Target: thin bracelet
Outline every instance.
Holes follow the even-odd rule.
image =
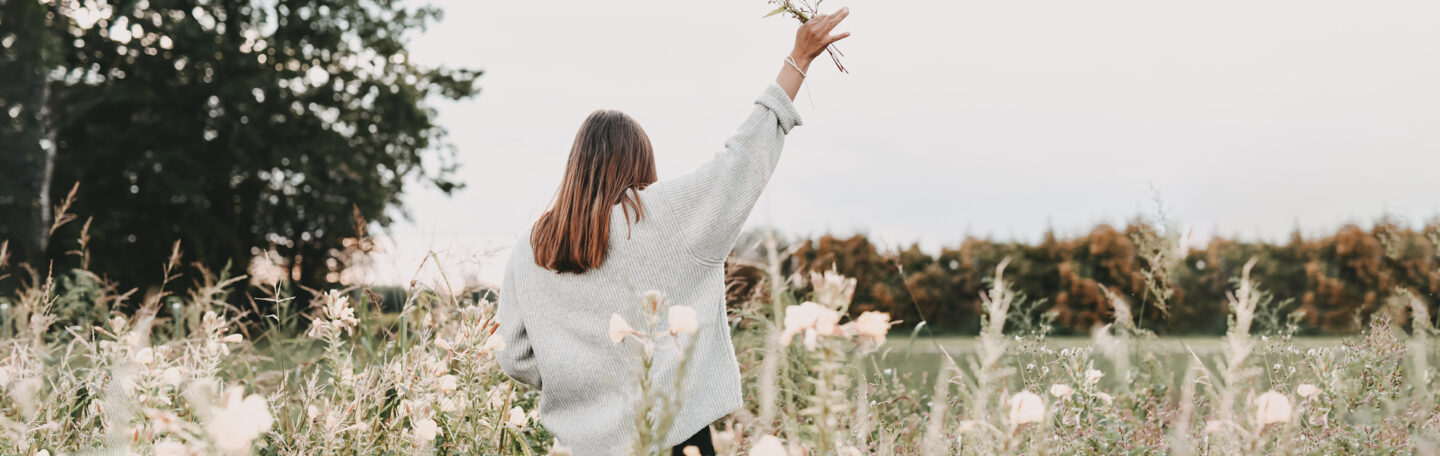
[[[804,71],[800,69],[800,68],[793,58],[792,56],[786,56],[784,61],[788,64],[800,74],[801,74],[802,78],[809,78]]]

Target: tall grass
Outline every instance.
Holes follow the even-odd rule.
[[[1208,359],[1197,354],[1179,368],[1160,362],[1123,296],[1112,295],[1113,319],[1093,332],[1090,346],[1061,348],[1046,340],[1048,326],[1011,287],[1004,261],[996,268],[980,301],[984,318],[974,354],[944,353],[938,366],[916,378],[892,368],[918,339],[888,341],[889,315],[850,311],[855,282],[836,270],[782,278],[772,241],[768,286],[730,313],[747,405],[715,425],[716,448],[725,455],[1156,454],[1274,454],[1433,453],[1440,449],[1440,410],[1435,399],[1434,317],[1418,295],[1399,291],[1364,333],[1331,346],[1301,350],[1294,345],[1284,309],[1245,268],[1227,299],[1230,325],[1220,354]],[[185,265],[178,246],[164,267],[165,287],[146,293],[123,291],[84,269],[49,278],[19,271],[24,286],[0,307],[0,454],[412,454],[567,454],[535,418],[538,393],[506,379],[493,358],[505,345],[495,332],[495,296],[452,287],[448,279],[410,286],[399,315],[386,315],[365,288],[326,290],[301,303],[283,276],[253,266],[248,276],[194,267],[201,280],[182,288],[173,280]],[[686,309],[666,305],[661,289],[637,299],[645,321],[611,323],[611,336],[644,367],[655,350],[675,349],[688,361]],[[637,369],[635,454],[667,454],[659,442],[669,432],[669,416],[684,403]],[[1154,293],[1165,293],[1162,268],[1157,266]],[[443,270],[433,255],[423,268]],[[248,306],[233,306],[237,292]]]

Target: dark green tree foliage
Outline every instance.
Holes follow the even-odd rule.
[[[841,238],[829,236],[797,242],[787,248],[794,256],[781,263],[783,276],[834,268],[858,280],[851,314],[872,310],[888,312],[908,327],[918,323],[922,312],[932,331],[974,334],[979,328],[979,295],[1001,259],[1012,258],[1006,273],[1016,290],[1038,305],[1030,309],[1033,319],[1050,312],[1058,334],[1086,334],[1095,326],[1113,322],[1115,310],[1104,289],[1125,298],[1142,327],[1163,334],[1219,334],[1225,331],[1227,312],[1225,294],[1235,289],[1232,280],[1247,260],[1258,258],[1253,277],[1282,304],[1280,321],[1297,310],[1302,334],[1348,334],[1356,332],[1402,287],[1431,305],[1433,316],[1440,301],[1439,224],[1413,230],[1382,222],[1368,231],[1350,225],[1329,236],[1308,240],[1296,234],[1284,243],[1246,242],[1216,237],[1203,249],[1189,249],[1167,283],[1172,291],[1167,312],[1159,311],[1155,297],[1147,292],[1144,264],[1136,241],[1148,226],[1136,223],[1119,230],[1103,224],[1084,235],[1062,240],[1048,233],[1040,243],[1028,244],[972,238],[932,255],[913,246],[897,251],[873,245],[864,235]],[[741,258],[731,262],[732,302],[765,292],[763,270],[752,267],[762,259],[743,250]]]
[[[410,61],[406,47],[408,37],[440,17],[440,10],[389,0],[115,1],[94,10],[64,11],[65,35],[53,49],[63,76],[50,81],[58,124],[57,161],[50,195],[62,196],[77,181],[81,187],[73,213],[92,218],[91,269],[130,286],[157,283],[171,243],[179,239],[187,259],[214,267],[232,263],[240,268],[259,250],[273,248],[298,272],[299,285],[324,285],[342,265],[344,240],[356,237],[355,212],[384,227],[402,213],[400,194],[416,181],[449,192],[460,185],[450,180],[455,161],[428,101],[435,97],[456,100],[474,96],[479,71],[422,67]],[[57,234],[48,254],[59,260],[70,249],[81,224],[75,222]]]

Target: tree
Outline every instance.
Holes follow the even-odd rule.
[[[51,113],[49,71],[56,66],[55,52],[63,29],[58,29],[50,19],[59,13],[59,6],[32,1],[0,0],[0,117],[8,121],[0,124],[0,239],[10,240],[9,249],[18,260],[35,263],[43,257],[52,216],[48,192],[55,158],[55,131]]]
[[[49,82],[55,114],[55,170],[48,194],[63,196],[76,181],[81,187],[72,213],[93,218],[89,231],[92,269],[128,285],[156,284],[171,243],[180,240],[187,259],[209,265],[244,264],[256,253],[274,249],[299,284],[313,287],[332,282],[343,265],[345,240],[359,237],[353,215],[358,214],[383,227],[404,213],[400,194],[414,183],[433,185],[448,193],[461,186],[450,180],[456,165],[429,101],[434,97],[457,100],[474,96],[478,70],[421,67],[410,60],[406,48],[409,35],[442,16],[437,8],[404,6],[394,0],[301,0],[208,2],[177,0],[111,0],[107,2],[55,2],[69,6],[44,20],[61,22],[64,36],[54,48],[57,69]],[[51,259],[66,260],[82,224],[69,225],[45,251]],[[5,196],[21,200],[27,196],[7,191]],[[5,0],[10,3],[43,3],[36,0]]]

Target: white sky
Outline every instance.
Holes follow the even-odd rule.
[[[933,1],[829,0],[826,10],[850,5],[853,15],[840,27],[855,34],[841,43],[851,75],[841,75],[823,57],[812,66],[809,91],[796,100],[806,124],[793,131],[773,181],[750,221],[797,235],[866,232],[893,246],[916,241],[929,248],[957,243],[967,233],[1033,241],[1050,225],[1062,233],[1080,233],[1100,222],[1120,223],[1140,212],[1153,213],[1151,186],[1160,192],[1173,219],[1204,239],[1213,233],[1279,240],[1296,226],[1315,234],[1348,222],[1367,223],[1386,212],[1418,224],[1440,211],[1440,29],[1440,1],[1297,0],[1170,2],[1148,0],[1030,1]],[[478,98],[440,105],[441,120],[458,148],[468,188],[449,198],[427,188],[407,195],[413,221],[394,226],[391,253],[379,260],[381,281],[407,281],[426,250],[439,249],[466,274],[498,282],[508,247],[544,209],[557,187],[574,133],[587,113],[601,107],[625,110],[643,124],[655,145],[661,179],[688,171],[716,153],[790,50],[795,24],[790,18],[759,18],[772,6],[763,1],[686,2],[653,0],[532,2],[437,0],[447,17],[410,44],[416,62],[484,69]]]

